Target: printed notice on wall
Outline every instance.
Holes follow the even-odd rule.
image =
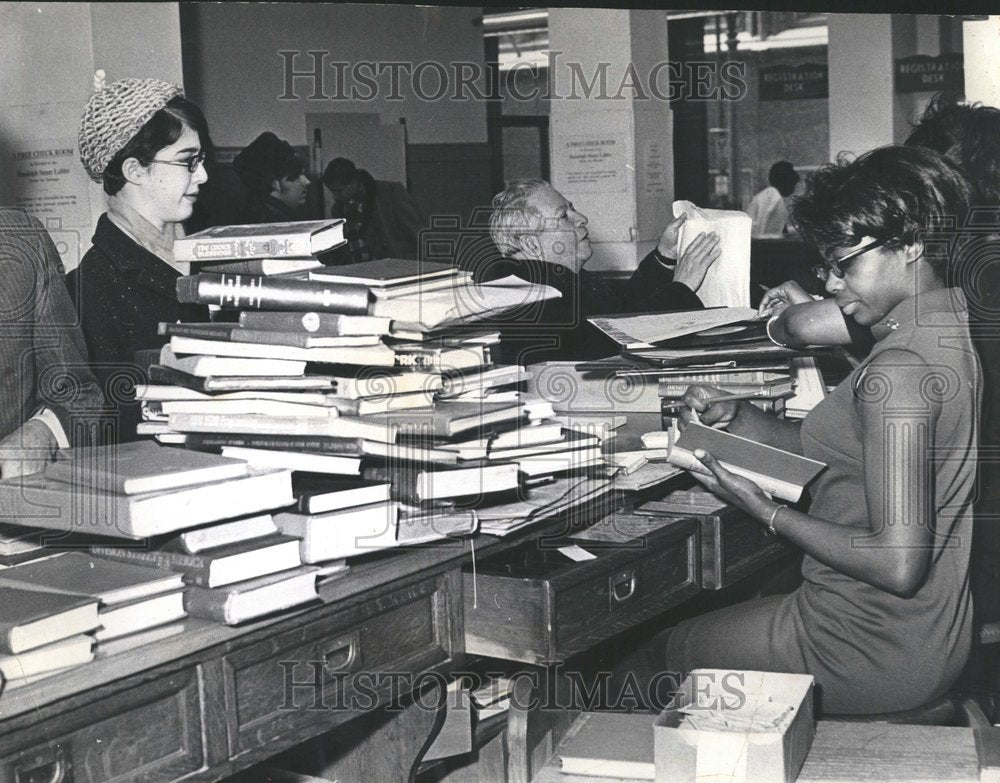
[[[643,158],[644,190],[647,195],[661,195],[667,193],[664,155],[662,141],[646,141]]]
[[[5,167],[7,180],[8,202],[11,206],[20,207],[38,219],[48,231],[61,255],[64,265],[72,266],[78,262],[82,244],[81,235],[90,229],[90,217],[88,195],[88,180],[80,162],[75,138],[38,141],[29,148],[9,152]]]
[[[604,136],[567,136],[557,148],[557,154],[563,159],[556,162],[555,169],[563,171],[560,181],[570,190],[577,192],[618,192],[626,190],[626,152],[624,142],[619,135],[610,135]]]

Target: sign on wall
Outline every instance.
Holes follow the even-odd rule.
[[[40,140],[28,146],[7,151],[2,172],[7,184],[5,200],[10,206],[19,207],[40,220],[51,236],[67,269],[74,267],[80,260],[81,249],[92,231],[87,176],[79,160],[77,138],[66,137]]]
[[[895,93],[902,93],[946,91],[964,93],[964,58],[962,53],[945,53],[935,57],[924,55],[915,55],[895,61]]]
[[[627,188],[626,171],[627,160],[624,141],[618,134],[596,134],[585,136],[568,136],[560,139],[554,150],[556,160],[554,169],[561,172],[561,180],[568,190],[576,192],[622,192]]]
[[[776,100],[823,99],[828,97],[828,64],[810,63],[798,64],[800,65],[782,64],[761,68],[759,76],[759,99],[763,101]]]

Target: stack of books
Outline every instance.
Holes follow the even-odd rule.
[[[99,627],[98,600],[79,594],[65,594],[12,585],[2,585],[0,589],[0,669],[6,690],[32,682],[55,671],[73,668],[93,660],[93,632]]]
[[[269,515],[230,522],[225,531],[212,531],[211,547],[183,535],[158,543],[154,548],[111,546],[92,547],[90,551],[99,557],[179,573],[184,581],[184,607],[190,615],[231,625],[297,606],[317,598],[316,585],[317,569],[304,567],[299,554],[300,542],[298,538],[281,534]]]
[[[198,265],[201,271],[212,273],[238,273],[254,275],[288,274],[322,267],[321,259],[325,253],[335,250],[346,243],[343,219],[284,223],[256,224],[212,227],[178,240],[174,243],[174,256],[176,260]]]
[[[167,569],[145,567],[112,561],[79,551],[60,554],[7,569],[0,576],[0,594],[5,600],[10,589],[31,590],[65,596],[74,596],[97,602],[99,626],[90,631],[91,637],[86,644],[80,639],[73,646],[83,663],[92,658],[82,652],[93,650],[99,658],[114,655],[144,644],[180,633],[183,627],[178,621],[187,615],[184,608],[184,586],[181,575]],[[42,647],[35,654],[0,663],[0,670],[6,676],[28,677],[62,669],[75,661],[61,657],[68,642],[62,642],[59,654],[48,655]]]
[[[213,455],[168,448],[146,441],[112,446],[66,450],[41,473],[0,480],[0,507],[21,525],[67,531],[71,533],[131,539],[142,539],[225,519],[285,506],[292,502],[291,472],[285,469],[253,470],[245,461]]]
[[[492,365],[489,350],[500,334],[481,325],[488,317],[559,295],[555,290],[511,278],[477,287],[468,274],[448,265],[390,258],[343,267],[307,269],[280,275],[253,276],[203,272],[178,280],[178,299],[239,310],[238,323],[161,324],[161,332],[171,338],[150,374],[153,383],[138,390],[146,420],[140,430],[162,442],[243,459],[257,469],[280,466],[295,470],[296,507],[274,516],[280,531],[300,538],[302,562],[322,564],[395,546],[472,531],[477,521],[473,509],[504,501],[525,488],[605,466],[599,437],[573,432],[554,419],[551,405],[526,398],[523,389],[531,375],[523,367]]]
[[[736,395],[741,399],[745,399],[760,409],[783,418],[787,399],[795,393],[795,382],[786,368],[775,370],[757,370],[722,373],[709,373],[660,377],[658,387],[658,394],[662,401],[662,411],[670,415],[691,384],[707,385],[718,389],[726,395]]]

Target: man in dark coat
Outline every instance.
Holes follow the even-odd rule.
[[[77,322],[76,312],[62,279],[62,268],[56,247],[39,222],[21,209],[0,208],[0,274],[4,282],[0,289],[0,473],[2,479],[41,470],[57,448],[85,444],[96,439],[95,429],[105,409],[105,399],[88,365],[86,347]]]
[[[670,222],[656,246],[641,262],[633,275],[617,287],[605,277],[583,269],[592,252],[586,219],[564,196],[543,180],[516,180],[494,198],[489,231],[503,258],[492,258],[472,271],[477,280],[484,281],[515,275],[530,282],[555,287],[562,297],[544,302],[530,314],[519,314],[518,321],[503,325],[502,358],[522,364],[557,359],[593,359],[617,353],[618,347],[585,319],[600,314],[700,309],[704,307],[697,294],[708,269],[720,255],[719,238],[714,234],[702,234],[692,242],[679,260],[670,259],[683,218]]]

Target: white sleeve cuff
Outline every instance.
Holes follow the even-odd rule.
[[[40,421],[48,427],[52,433],[60,449],[65,449],[70,447],[69,441],[58,417],[50,408],[43,408],[30,418]]]

